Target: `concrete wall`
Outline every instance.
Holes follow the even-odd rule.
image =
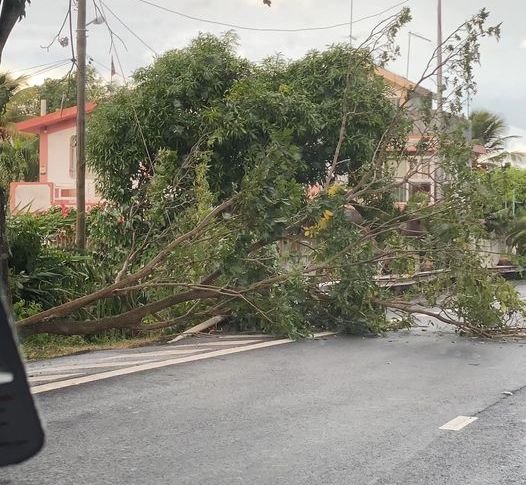
[[[10,207],[12,212],[23,211],[36,212],[45,211],[51,208],[52,204],[52,184],[28,183],[21,182],[17,183],[12,183],[10,190]]]

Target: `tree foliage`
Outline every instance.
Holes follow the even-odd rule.
[[[209,180],[213,191],[227,196],[239,184],[244,173],[247,154],[256,148],[265,146],[275,133],[287,134],[293,144],[299,147],[303,164],[297,178],[306,183],[316,183],[322,180],[338,138],[339,120],[349,64],[349,49],[344,46],[334,46],[324,52],[312,52],[299,61],[289,63],[277,58],[269,59],[259,66],[235,55],[236,39],[231,33],[221,38],[203,34],[186,49],[167,52],[151,66],[136,73],[133,87],[123,89],[112,99],[97,110],[89,126],[89,159],[98,176],[103,194],[109,199],[122,202],[149,180],[155,169],[159,152],[169,150],[178,155],[172,158],[179,168],[194,148],[205,140],[210,165]],[[348,90],[348,103],[356,114],[365,112],[374,113],[374,117],[349,116],[348,129],[354,134],[345,141],[342,151],[348,160],[338,166],[338,173],[347,173],[371,157],[374,147],[394,113],[393,107],[386,98],[386,85],[374,72],[372,58],[366,56],[353,70],[353,89]]]
[[[53,112],[70,107],[75,106],[77,102],[75,72],[61,78],[49,78],[44,80],[42,84],[38,85],[29,86],[23,89],[19,89],[11,98],[7,105],[6,118],[12,122],[17,122],[40,115],[40,100],[46,100],[48,112]],[[89,66],[87,70],[86,84],[87,96],[88,100],[95,101],[102,99],[109,94],[110,88],[93,67]]]
[[[17,322],[23,335],[45,332],[81,336],[119,327],[145,331],[168,328],[182,329],[213,316],[226,316],[239,325],[255,325],[267,331],[294,336],[307,335],[315,323],[356,332],[379,332],[389,327],[386,308],[401,313],[408,322],[414,314],[427,315],[466,331],[485,336],[508,330],[507,324],[524,307],[513,287],[483,266],[476,243],[488,235],[483,223],[484,203],[476,189],[476,177],[466,165],[472,151],[457,123],[437,132],[436,115],[425,102],[417,119],[414,105],[409,105],[413,89],[394,106],[388,86],[375,75],[375,67],[396,52],[395,35],[408,18],[406,11],[381,23],[367,42],[353,50],[338,45],[288,64],[276,57],[256,66],[236,55],[232,37],[199,36],[187,49],[171,51],[135,74],[132,88],[123,88],[99,107],[90,124],[90,159],[107,204],[93,212],[90,228],[92,258],[106,273],[94,291]],[[450,118],[459,117],[460,100],[475,87],[470,65],[478,60],[478,37],[497,33],[493,27],[485,28],[485,10],[460,27],[446,48]],[[440,179],[442,198],[414,197],[403,210],[396,207],[390,194],[439,151],[447,177]],[[402,296],[379,284],[379,275],[416,276],[424,263],[435,270],[435,277],[418,283]],[[404,137],[415,121],[420,122],[423,138],[410,153]],[[409,171],[402,182],[395,178],[397,164],[408,161]]]

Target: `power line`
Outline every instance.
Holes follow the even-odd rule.
[[[39,76],[46,74],[55,70],[66,66],[71,63],[71,60],[67,60],[59,64],[30,73],[30,74],[26,76],[30,78],[34,77]]]
[[[38,65],[20,69],[12,71],[14,73],[20,73],[33,70],[35,69],[39,69],[60,64],[71,61],[71,59],[61,59],[63,60],[58,60],[48,63]]]
[[[137,0],[137,1],[190,20],[237,29],[242,30],[261,32],[298,32],[315,31],[328,30],[343,27],[347,27],[351,25],[350,22],[340,23],[331,25],[323,26],[299,28],[264,28],[244,26],[240,25],[217,21],[204,18],[198,17],[174,10],[155,3],[148,0]],[[409,2],[409,0],[405,0],[388,8],[376,13],[356,20],[352,23],[355,24],[381,15]]]
[[[140,42],[148,49],[156,55],[160,54],[143,39],[127,25],[107,4],[101,0],[100,1],[101,5],[103,5],[105,9],[109,11],[116,20],[130,33]]]

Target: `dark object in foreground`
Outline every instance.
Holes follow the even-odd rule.
[[[0,287],[0,467],[18,463],[30,458],[40,451],[44,442],[44,435],[29,387],[24,368],[17,348],[5,302],[1,297],[1,284]]]

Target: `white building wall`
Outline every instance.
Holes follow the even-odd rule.
[[[48,182],[52,183],[58,188],[74,189],[76,185],[76,181],[70,170],[71,156],[71,139],[76,133],[76,127],[73,126],[50,134],[48,136]],[[88,201],[97,199],[94,180],[89,171],[87,171],[86,186],[86,195]]]
[[[58,186],[72,187],[75,186],[75,179],[70,176],[70,143],[71,137],[75,135],[76,131],[75,127],[71,127],[48,135],[48,181]]]

